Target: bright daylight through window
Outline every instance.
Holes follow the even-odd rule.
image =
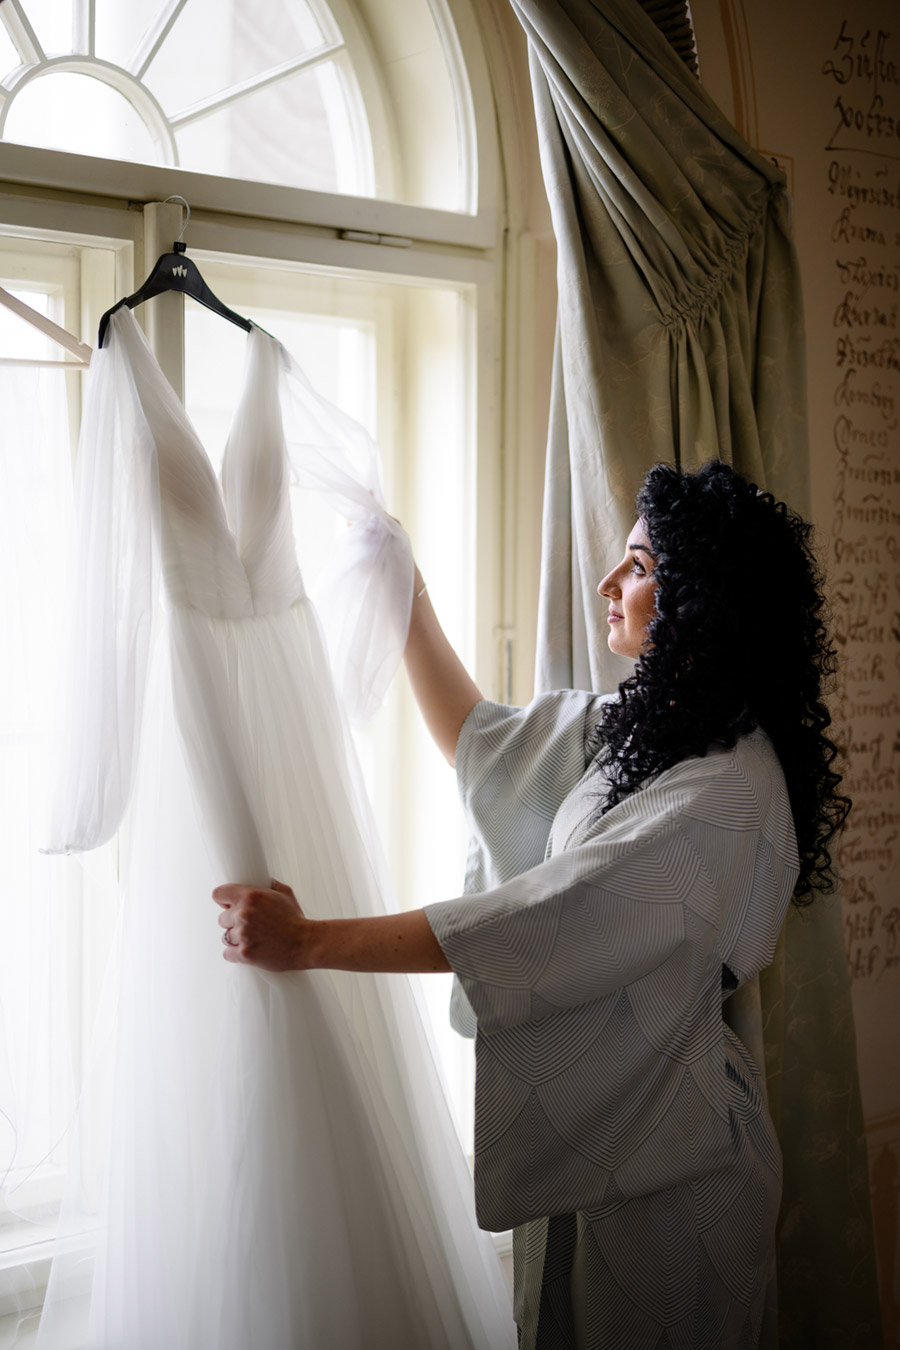
[[[0,11],[6,30],[0,58],[6,56],[5,97],[0,105],[0,136],[9,141],[136,161],[177,165],[231,176],[363,195],[373,191],[372,157],[361,98],[343,38],[327,8],[302,3],[211,4],[188,0],[121,5],[108,0],[88,6],[41,0],[5,0]],[[273,125],[280,129],[277,138],[266,133]]]
[[[475,575],[493,576],[497,532],[472,522],[489,520],[501,502],[493,468],[478,461],[478,445],[492,434],[495,415],[493,324],[499,311],[491,207],[478,215],[473,101],[445,0],[333,0],[225,0],[0,0],[0,288],[94,346],[100,314],[140,285],[181,224],[180,208],[169,206],[164,232],[157,234],[153,203],[172,193],[191,193],[187,248],[217,297],[282,340],[320,392],[366,426],[382,446],[387,504],[406,524],[446,629],[465,660],[493,667],[496,620],[476,606]],[[128,853],[128,826],[104,849],[74,859],[40,854],[54,752],[53,693],[67,620],[65,580],[84,370],[73,356],[0,306],[0,392],[4,401],[0,469],[0,555],[15,584],[0,606],[0,645],[21,657],[0,670],[0,743],[9,772],[0,788],[0,848],[7,880],[0,906],[9,941],[0,950],[0,981],[5,1019],[0,1036],[0,1331],[35,1320],[43,1296],[74,1111],[102,1008],[104,967],[116,933],[119,875]],[[453,777],[428,741],[401,678],[380,715],[358,739],[359,754],[401,906],[416,906],[460,892],[463,838]],[[176,311],[157,299],[135,311],[218,470],[244,359],[245,335],[190,300]],[[472,1148],[472,1050],[448,1026],[449,976],[429,981],[425,994],[458,1126]],[[294,496],[295,533],[310,590],[323,533],[323,514]],[[385,212],[377,234],[355,238],[340,227],[348,193]]]
[[[322,0],[143,0],[125,5],[116,0],[2,0],[0,7],[0,141],[200,171],[223,176],[327,192],[386,198],[457,210],[469,209],[468,154],[443,51],[451,33],[440,30],[424,2],[408,0],[385,9],[378,54],[349,0],[328,5]],[[416,20],[415,50],[397,59],[404,18]]]

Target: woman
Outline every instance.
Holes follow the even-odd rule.
[[[636,661],[635,671],[610,698],[570,690],[540,697],[524,710],[485,701],[445,641],[418,573],[406,658],[413,688],[434,739],[457,771],[474,832],[464,897],[402,915],[325,923],[306,919],[287,886],[265,891],[230,885],[217,889],[226,959],[278,970],[328,967],[359,971],[455,971],[454,1016],[458,1027],[477,1024],[476,1203],[482,1227],[515,1228],[516,1314],[522,1347],[753,1346],[759,1341],[780,1193],[780,1155],[754,1064],[722,1018],[722,998],[770,962],[791,894],[800,905],[831,883],[827,843],[846,817],[821,690],[835,663],[822,621],[823,599],[806,523],[715,461],[691,475],[658,464],[646,477],[623,559],[597,586],[609,603],[609,648]]]

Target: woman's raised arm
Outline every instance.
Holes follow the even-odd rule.
[[[431,736],[451,766],[455,763],[456,746],[462,725],[470,711],[484,696],[466,671],[439,624],[420,573],[416,568],[408,639],[404,659],[412,689]]]

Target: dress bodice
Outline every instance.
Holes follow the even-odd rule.
[[[216,679],[225,691],[232,676],[233,657],[221,651],[214,661],[208,647],[225,627],[262,628],[297,616],[304,594],[293,534],[289,488],[295,482],[354,528],[341,530],[324,574],[329,585],[322,606],[331,664],[345,707],[359,720],[377,708],[405,647],[412,593],[413,563],[408,537],[383,506],[377,448],[367,432],[317,393],[281,344],[254,326],[248,336],[243,384],[229,434],[220,483],[184,408],[165,376],[129,309],[112,314],[104,346],[92,355],[75,478],[77,540],[70,583],[71,651],[60,725],[66,728],[48,834],[53,850],[82,852],[110,838],[121,820],[135,772],[148,674],[157,631],[159,582],[169,611],[168,646],[181,663],[182,684],[200,692],[189,718],[205,726],[212,746],[227,745],[225,699],[208,695]],[[258,849],[254,874],[264,868]]]
[[[172,605],[187,605],[213,617],[235,618],[285,610],[304,594],[293,541],[289,493],[289,469],[278,387],[282,345],[254,325],[248,337],[243,386],[226,445],[221,485],[188,415],[160,368],[130,310],[123,308],[111,316],[107,358],[128,366],[138,432],[145,431],[151,479],[158,480],[161,559],[166,590]]]

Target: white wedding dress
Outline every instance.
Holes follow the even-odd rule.
[[[311,918],[383,913],[385,877],[316,617],[297,569],[288,496],[289,474],[326,495],[350,521],[327,609],[343,622],[335,642],[344,699],[360,709],[380,698],[402,651],[413,583],[408,541],[381,506],[374,447],[362,430],[317,396],[280,344],[255,327],[249,335],[245,385],[226,450],[222,486],[128,308],[112,314],[106,345],[93,358],[78,467],[79,558],[75,576],[64,763],[51,823],[51,851],[90,850],[123,826],[127,857],[122,917],[73,1146],[61,1231],[37,1345],[60,1350],[500,1350],[515,1343],[509,1299],[491,1240],[475,1226],[470,1179],[443,1096],[413,983],[405,977],[318,972],[271,975],[224,962],[211,889],[222,881],[288,882]]]

